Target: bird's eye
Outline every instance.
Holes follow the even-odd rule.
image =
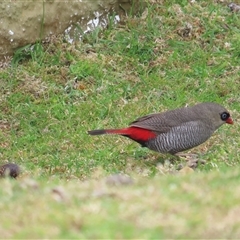
[[[223,112],[221,115],[221,119],[224,121],[228,119],[230,116],[230,114],[226,112]]]

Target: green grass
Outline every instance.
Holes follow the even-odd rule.
[[[37,182],[26,178],[19,182],[7,180],[2,181],[0,190],[1,204],[1,237],[6,238],[53,238],[114,239],[119,238],[123,239],[144,238],[149,239],[170,238],[179,239],[188,238],[194,239],[238,238],[239,234],[239,169],[223,172],[197,173],[185,175],[168,175],[140,178],[136,175],[135,184],[128,186],[108,186],[104,178],[81,182],[74,180],[68,182],[52,179],[47,183],[41,180]]]
[[[239,134],[240,88],[239,74],[240,48],[239,14],[231,13],[225,5],[216,2],[200,1],[192,4],[187,1],[166,1],[163,5],[149,4],[148,11],[138,18],[129,16],[122,25],[111,25],[103,31],[97,30],[85,36],[82,43],[71,45],[58,38],[47,44],[38,43],[32,47],[28,46],[16,52],[11,67],[0,70],[0,133],[1,163],[14,162],[22,166],[22,174],[17,181],[1,180],[0,197],[1,222],[0,227],[1,237],[8,238],[182,238],[235,238],[239,236],[238,199],[240,148]],[[152,152],[125,138],[118,136],[88,136],[87,130],[102,128],[114,128],[126,126],[137,117],[154,112],[159,112],[205,101],[217,102],[223,105],[230,111],[235,122],[232,126],[223,126],[204,144],[189,151],[196,154],[208,162],[193,173],[186,176],[168,173],[174,171],[179,162],[174,163],[169,170],[167,164],[161,165],[169,156]],[[125,173],[134,178],[135,182],[132,186],[109,187],[105,182],[105,176],[115,173]],[[62,186],[64,196],[60,196],[52,190],[57,186]]]

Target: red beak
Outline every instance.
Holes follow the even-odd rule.
[[[233,124],[233,121],[231,117],[229,117],[226,121],[226,123],[231,124]]]

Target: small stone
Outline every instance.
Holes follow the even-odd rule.
[[[17,178],[20,173],[20,167],[16,164],[12,163],[9,163],[5,164],[1,166],[0,167],[0,178],[4,177],[8,177]]]
[[[240,5],[238,5],[234,3],[230,3],[228,6],[232,12],[239,12],[240,10]]]
[[[58,186],[52,189],[53,198],[57,201],[59,202],[66,201],[68,199],[67,194],[64,188],[60,186]]]
[[[23,181],[22,180],[20,184],[23,189],[35,190],[39,189],[39,185],[38,182],[33,179],[29,178],[24,178]]]
[[[109,185],[128,185],[133,184],[133,179],[127,175],[119,174],[115,174],[108,176],[106,179],[106,183]]]
[[[190,166],[186,166],[182,168],[179,172],[180,174],[185,175],[191,173],[195,172],[194,171],[193,168],[189,167]]]

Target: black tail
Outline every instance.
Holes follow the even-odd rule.
[[[94,130],[88,131],[88,134],[93,135],[100,135],[108,133],[105,131],[107,130],[101,129],[99,130]]]

